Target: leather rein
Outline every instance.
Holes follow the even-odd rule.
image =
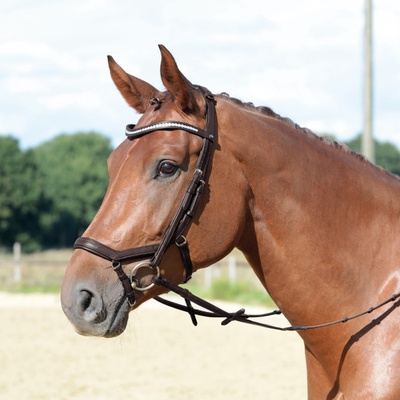
[[[172,283],[161,276],[159,266],[164,255],[169,247],[174,244],[178,247],[185,270],[185,283],[191,279],[193,268],[186,238],[183,234],[189,225],[195,213],[204,188],[217,130],[217,122],[215,106],[216,102],[212,94],[207,91],[205,95],[206,107],[206,125],[205,130],[186,123],[175,121],[163,121],[138,128],[133,125],[128,125],[126,129],[126,136],[130,141],[155,131],[166,130],[182,130],[201,137],[203,141],[202,147],[192,179],[180,204],[160,243],[121,250],[115,250],[89,237],[81,237],[76,240],[73,248],[87,251],[112,263],[112,267],[121,282],[130,306],[134,306],[136,302],[135,291],[145,291],[156,285],[160,286],[181,296],[186,301],[186,306],[162,298],[158,296],[153,298],[159,302],[170,307],[189,313],[193,324],[197,325],[196,316],[219,318],[224,318],[221,324],[226,325],[232,321],[236,321],[281,331],[301,331],[326,327],[346,322],[372,312],[400,298],[400,292],[393,295],[379,304],[357,314],[334,321],[322,324],[305,326],[292,326],[282,327],[253,321],[252,318],[258,318],[281,314],[280,310],[259,314],[246,314],[245,309],[242,308],[235,312],[228,312],[213,304],[193,294],[188,290]],[[135,273],[142,268],[150,268],[155,272],[151,284],[145,287],[141,287]],[[132,262],[149,258],[148,262],[143,260],[133,267],[129,277],[122,268],[123,262]],[[198,305],[205,310],[194,309],[191,303]],[[160,104],[159,99],[151,99],[156,103]]]

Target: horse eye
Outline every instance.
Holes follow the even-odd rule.
[[[166,161],[161,163],[160,164],[157,171],[158,175],[162,177],[170,176],[174,175],[178,168],[176,165],[171,162]]]

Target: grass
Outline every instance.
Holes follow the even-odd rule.
[[[219,300],[251,305],[260,305],[268,307],[275,307],[275,304],[265,290],[260,288],[259,285],[255,285],[253,281],[243,281],[232,283],[225,277],[221,277],[214,280],[211,285],[207,288],[203,285],[201,285],[195,281],[188,283],[185,287],[198,296],[203,298]]]
[[[10,293],[31,294],[35,293],[50,294],[56,294],[60,293],[61,283],[52,285],[46,284],[37,284],[22,283],[18,284],[14,284],[0,285],[0,290]]]

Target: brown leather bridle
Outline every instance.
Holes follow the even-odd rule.
[[[206,103],[206,123],[205,130],[183,122],[175,121],[162,121],[138,128],[133,125],[128,125],[126,129],[126,135],[130,141],[153,132],[163,130],[182,130],[195,135],[201,137],[203,142],[194,173],[183,198],[173,218],[165,232],[159,244],[143,246],[121,250],[115,250],[89,237],[79,237],[74,244],[74,249],[82,249],[111,262],[113,268],[122,284],[130,306],[134,305],[136,301],[135,290],[143,291],[148,289],[155,284],[140,288],[138,280],[135,275],[139,268],[154,268],[155,276],[160,277],[159,266],[166,251],[173,243],[177,246],[180,252],[186,274],[185,283],[191,278],[193,269],[187,241],[184,232],[188,227],[195,213],[204,188],[211,157],[213,144],[216,136],[217,123],[214,96],[206,90],[204,98]],[[149,258],[149,261],[144,261],[133,267],[129,277],[122,268],[123,262],[132,262]]]
[[[197,325],[196,315],[223,319],[222,326],[235,321],[281,331],[301,331],[328,327],[334,325],[347,322],[372,312],[400,298],[400,292],[394,294],[380,303],[354,315],[325,323],[314,325],[280,327],[255,321],[251,318],[258,318],[281,314],[280,310],[259,314],[246,314],[243,308],[235,312],[228,312],[180,287],[160,276],[159,266],[164,255],[169,247],[174,244],[179,248],[186,274],[185,283],[191,278],[193,268],[186,238],[183,234],[188,227],[196,211],[206,180],[214,142],[217,132],[217,122],[214,96],[203,88],[199,88],[205,92],[206,110],[206,126],[204,130],[183,122],[173,121],[163,121],[138,128],[133,125],[128,125],[126,131],[127,139],[132,140],[156,131],[165,130],[182,130],[198,136],[203,139],[202,149],[199,156],[194,173],[183,198],[171,222],[165,232],[160,243],[121,250],[115,250],[91,238],[81,237],[76,240],[74,248],[87,251],[111,262],[113,268],[122,284],[130,306],[134,306],[136,299],[135,291],[146,291],[155,284],[175,293],[185,299],[186,306],[158,297],[153,298],[161,303],[179,310],[188,312],[194,325]],[[141,288],[135,274],[139,268],[151,268],[154,272],[151,285]],[[141,262],[133,267],[129,277],[122,268],[123,262],[133,262],[147,258],[151,260]],[[206,311],[193,308],[192,303],[198,305]],[[152,99],[153,103],[160,105],[159,99]],[[391,307],[390,312],[400,304],[396,303]]]

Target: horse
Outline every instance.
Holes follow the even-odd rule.
[[[166,91],[160,91],[148,83],[127,73],[109,55],[108,60],[112,79],[128,105],[142,115],[136,125],[127,125],[126,138],[113,152],[108,159],[109,186],[98,212],[82,237],[78,239],[63,280],[61,295],[62,309],[79,334],[112,337],[122,334],[127,324],[129,312],[151,299],[186,281],[191,273],[217,262],[237,247],[243,253],[257,277],[290,323],[294,325],[321,325],[320,329],[298,330],[304,343],[309,399],[398,399],[400,391],[398,373],[400,366],[400,320],[397,313],[400,284],[400,179],[336,142],[323,138],[264,107],[242,102],[224,93],[213,95],[204,87],[192,84],[179,69],[174,56],[161,44],[161,79]],[[350,320],[341,317],[355,314],[361,310],[369,310]],[[323,325],[336,320],[347,323]],[[383,306],[378,309],[368,307],[379,303]]]

